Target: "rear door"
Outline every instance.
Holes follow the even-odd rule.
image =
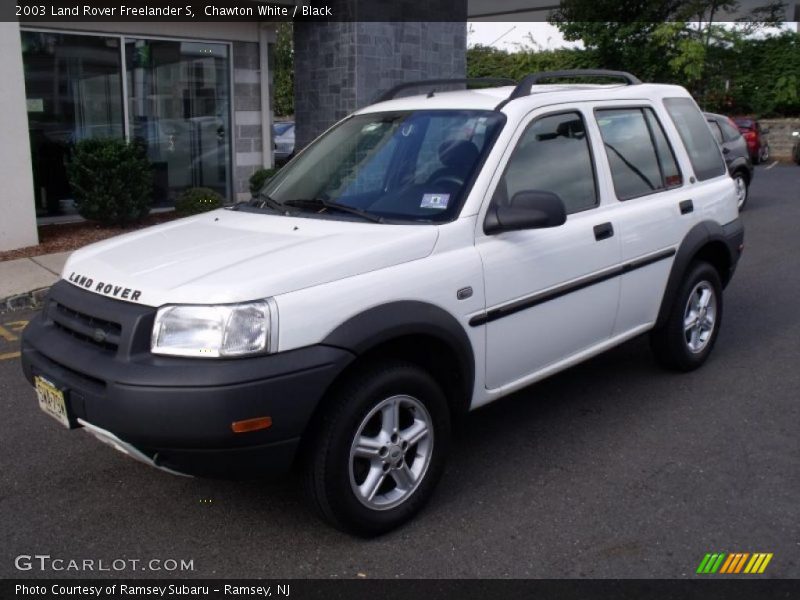
[[[614,329],[616,336],[628,333],[653,321],[662,297],[676,248],[685,234],[696,223],[696,214],[674,151],[667,139],[663,124],[654,104],[645,102],[599,104],[594,110],[595,121],[603,141],[605,160],[601,165],[609,171],[613,193],[623,208],[618,219],[624,273],[621,277],[621,299]],[[711,140],[709,127],[703,121],[702,125]]]
[[[717,221],[721,214],[735,210],[732,185],[720,150],[704,118],[691,98],[667,98],[662,105],[659,101],[599,106],[595,108],[596,122],[603,140],[607,161],[602,165],[609,170],[615,196],[625,207],[619,218],[623,270],[619,310],[614,327],[614,335],[622,335],[647,328],[655,322],[675,255],[685,236],[700,220],[712,218]]]

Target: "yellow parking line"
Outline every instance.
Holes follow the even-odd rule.
[[[8,360],[20,357],[20,352],[18,351],[16,352],[12,352],[8,353],[0,354],[0,361],[4,360]]]

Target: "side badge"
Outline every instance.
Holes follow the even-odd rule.
[[[459,289],[457,292],[457,300],[464,300],[470,298],[473,294],[473,290],[470,286]]]

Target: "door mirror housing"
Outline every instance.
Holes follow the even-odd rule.
[[[493,204],[488,211],[484,225],[485,233],[492,234],[509,231],[555,227],[566,223],[566,210],[563,202],[558,195],[551,192],[535,190],[517,192],[512,198],[508,205]]]

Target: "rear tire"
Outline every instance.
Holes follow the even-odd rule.
[[[665,367],[680,371],[690,371],[699,367],[706,361],[714,346],[721,324],[723,304],[722,287],[720,277],[716,269],[707,262],[698,261],[691,264],[683,283],[673,302],[665,325],[652,331],[650,335],[651,347],[657,361]]]
[[[323,519],[343,531],[366,537],[374,536],[390,531],[412,518],[430,498],[443,470],[450,440],[450,416],[446,397],[432,376],[416,365],[401,361],[371,364],[350,377],[331,394],[305,458],[304,487],[310,503]]]
[[[744,210],[745,207],[749,198],[749,182],[747,176],[741,171],[736,171],[733,175],[733,177],[736,188],[737,206],[740,211]]]

